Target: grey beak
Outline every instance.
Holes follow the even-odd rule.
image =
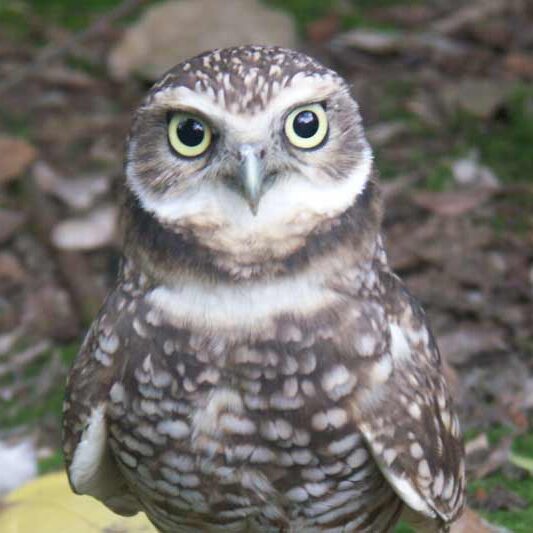
[[[260,150],[257,146],[246,144],[241,146],[239,151],[241,158],[239,173],[239,179],[246,199],[254,216],[257,214],[259,201],[262,195],[262,187],[264,179],[264,166],[261,158],[259,154]]]

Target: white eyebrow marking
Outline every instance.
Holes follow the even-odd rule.
[[[238,131],[246,132],[250,130],[252,125],[254,130],[266,131],[273,120],[297,105],[324,100],[340,89],[339,83],[329,77],[319,78],[302,75],[295,75],[289,85],[283,88],[279,87],[277,96],[273,96],[264,109],[256,113],[227,108],[225,100],[219,97],[224,94],[224,90],[203,90],[199,91],[190,89],[186,87],[170,87],[155,94],[150,107],[161,108],[184,108],[190,111],[196,111],[206,116],[215,123],[226,123],[231,115],[231,127]]]

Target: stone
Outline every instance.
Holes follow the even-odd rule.
[[[60,222],[52,229],[52,242],[58,248],[66,250],[92,250],[102,248],[109,245],[113,242],[115,236],[118,218],[118,211],[116,206],[107,205],[93,211],[86,216],[67,219]]]
[[[486,120],[492,117],[500,107],[502,107],[514,89],[514,84],[486,79],[478,79],[473,78],[451,83],[443,87],[441,94],[443,101],[451,115],[458,110],[465,111],[478,118]]]
[[[183,0],[159,3],[147,9],[139,21],[126,30],[122,38],[111,52],[108,60],[109,70],[114,79],[123,80],[134,74],[149,80],[156,80],[167,70],[176,64],[210,49],[249,44],[261,44],[294,47],[296,43],[296,34],[292,18],[283,12],[272,9],[255,0]]]
[[[466,186],[485,187],[495,189],[500,189],[500,181],[494,172],[488,167],[480,163],[478,151],[473,150],[465,156],[456,160],[451,164],[451,168],[454,179],[459,185]]]

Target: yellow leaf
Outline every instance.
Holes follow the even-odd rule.
[[[142,512],[131,518],[122,517],[113,513],[97,500],[87,496],[78,496],[72,493],[64,473],[58,472],[41,477],[13,492],[0,502],[0,532],[5,533],[80,533],[155,533],[156,531]]]

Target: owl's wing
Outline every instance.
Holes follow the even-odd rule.
[[[383,276],[389,300],[389,348],[392,371],[389,379],[358,397],[354,411],[359,426],[379,467],[387,480],[406,505],[418,514],[433,520],[438,524],[446,524],[457,518],[463,508],[465,482],[463,441],[457,417],[454,412],[449,392],[442,373],[442,366],[439,353],[422,310],[394,275],[387,274]]]
[[[124,479],[117,466],[108,446],[108,427],[106,417],[107,401],[111,381],[116,372],[115,366],[120,357],[111,358],[105,350],[115,349],[116,342],[113,331],[107,325],[103,328],[101,316],[93,324],[82,346],[69,375],[63,409],[63,449],[69,481],[74,492],[93,496],[115,512],[126,516],[135,514],[141,509],[136,499],[130,492]]]

